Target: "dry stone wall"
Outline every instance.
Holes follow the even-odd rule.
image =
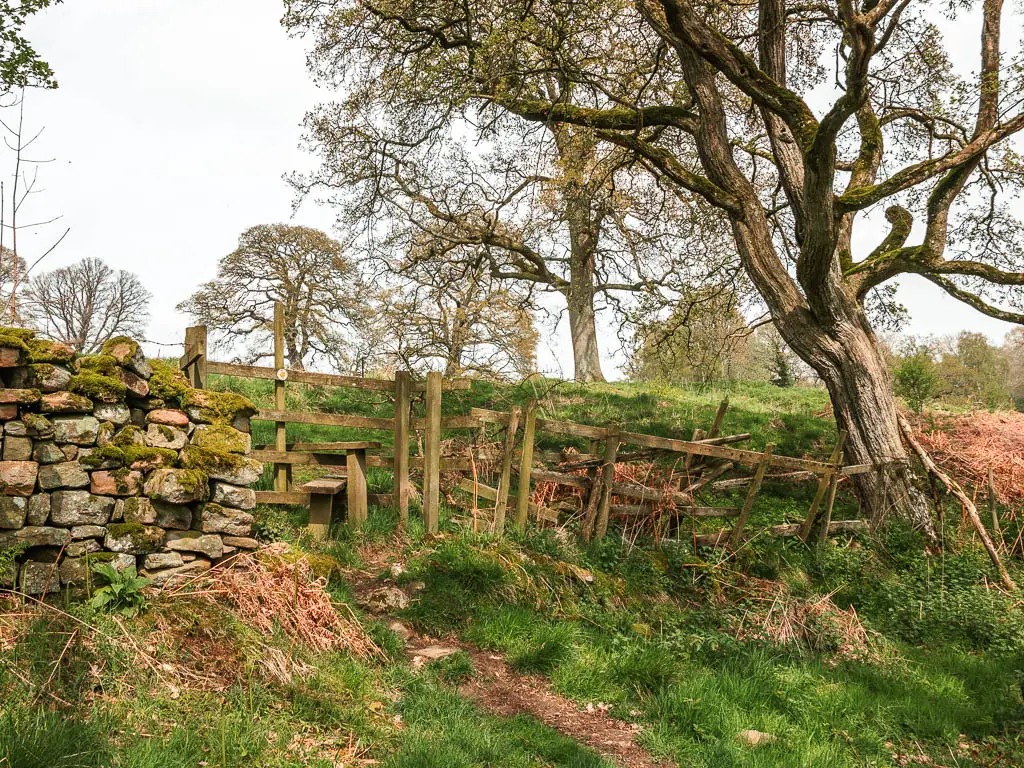
[[[249,417],[256,412],[251,402],[237,395],[192,389],[173,363],[146,360],[138,344],[125,337],[110,340],[98,355],[80,356],[64,345],[41,339],[22,329],[0,328],[0,531],[0,585],[36,595],[86,585],[95,562],[109,562],[120,570],[132,565],[158,584],[190,578],[238,551],[257,548],[252,532],[255,492],[249,488],[262,474],[262,464],[250,458]]]

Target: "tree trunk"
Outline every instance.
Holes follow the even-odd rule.
[[[563,212],[569,235],[570,246],[569,261],[569,284],[564,290],[567,302],[574,361],[574,379],[578,382],[604,382],[605,378],[602,371],[596,332],[595,287],[596,260],[602,221],[604,214],[601,203],[591,184],[586,183],[580,174],[594,158],[596,144],[588,133],[575,134],[563,127],[553,131],[561,159],[571,171],[565,180],[562,191],[565,208]]]
[[[883,528],[890,519],[903,518],[932,541],[936,539],[929,498],[916,484],[916,476],[902,440],[897,407],[889,372],[880,352],[876,339],[859,307],[849,308],[852,316],[832,322],[829,331],[800,330],[801,323],[790,320],[780,324],[780,330],[794,351],[818,373],[828,389],[838,429],[849,432],[844,454],[844,465],[873,464],[877,470],[852,476],[851,481],[873,528]]]
[[[578,382],[601,382],[606,381],[602,372],[597,340],[596,318],[592,280],[589,285],[582,285],[578,279],[573,279],[572,284],[567,293],[568,313],[574,360],[574,379]]]

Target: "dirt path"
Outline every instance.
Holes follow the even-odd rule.
[[[377,574],[388,573],[390,565],[384,552],[363,552],[367,568],[347,573],[358,602],[371,613],[392,622],[392,627],[406,636],[407,651],[414,665],[463,649],[471,656],[476,674],[472,680],[460,687],[460,692],[494,714],[505,716],[527,714],[575,741],[585,744],[602,756],[625,768],[668,768],[673,764],[657,760],[635,742],[642,727],[616,719],[595,707],[580,709],[576,703],[553,692],[547,679],[540,676],[519,674],[510,669],[501,656],[477,649],[452,636],[438,642],[419,636],[399,623],[381,606],[389,601],[382,598],[382,590],[398,590],[390,579],[380,580]]]

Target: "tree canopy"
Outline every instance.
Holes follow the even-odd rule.
[[[205,283],[190,297],[178,305],[178,309],[193,316],[198,322],[207,325],[224,339],[245,342],[244,357],[250,363],[272,356],[274,301],[283,304],[285,354],[289,367],[300,369],[322,358],[341,370],[350,370],[357,356],[355,342],[361,328],[369,317],[370,307],[362,280],[356,268],[346,255],[344,246],[321,231],[309,227],[274,224],[251,227],[241,234],[237,249],[219,260],[216,278]]]

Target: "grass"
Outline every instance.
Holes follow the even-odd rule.
[[[260,537],[292,542],[325,577],[339,611],[359,613],[343,570],[363,565],[363,547],[369,544],[409,569],[398,581],[423,583],[403,618],[434,637],[450,635],[503,654],[516,671],[547,676],[555,690],[580,704],[609,705],[613,715],[640,725],[640,740],[650,751],[688,768],[1011,766],[1024,765],[1024,613],[1019,602],[987,587],[985,558],[947,516],[947,550],[939,557],[925,555],[913,534],[894,528],[885,539],[859,538],[810,550],[793,541],[757,539],[733,555],[693,549],[685,542],[626,541],[617,534],[587,547],[547,529],[508,534],[502,541],[469,532],[443,503],[440,535],[425,536],[414,504],[409,531],[396,536],[396,511],[376,508],[360,529],[336,525],[324,543],[307,539],[303,509],[259,506],[256,513]],[[380,661],[362,661],[343,651],[313,653],[283,636],[259,634],[222,604],[182,596],[154,599],[141,617],[118,620],[71,601],[43,611],[10,604],[0,619],[0,768],[109,766],[119,768],[338,766],[369,760],[399,768],[454,766],[611,768],[597,754],[528,717],[494,717],[459,694],[458,687],[473,674],[471,658],[463,652],[415,670],[405,662],[398,639],[382,624],[367,620],[368,632],[387,653]],[[539,381],[510,387],[475,382],[470,392],[445,393],[445,413],[465,413],[472,405],[503,409],[541,394],[545,416],[682,438],[709,424],[723,395],[731,398],[726,432],[752,432],[751,448],[774,441],[784,455],[827,457],[835,434],[822,390],[747,384],[708,390],[617,384],[588,386]],[[290,408],[390,416],[391,402],[375,393],[289,386]],[[805,513],[814,486],[768,485],[759,500],[751,526],[798,520]],[[321,441],[367,437],[366,431],[289,424],[289,440]],[[270,382],[220,380],[266,407],[273,401]],[[749,729],[770,733],[775,741],[754,749],[736,736]],[[390,491],[389,473],[372,470],[371,491]],[[255,423],[254,443],[273,441],[272,425]],[[285,673],[271,673],[266,661],[277,653],[288,660]],[[855,502],[841,496],[835,517],[855,516]],[[380,432],[386,452],[392,435]]]

